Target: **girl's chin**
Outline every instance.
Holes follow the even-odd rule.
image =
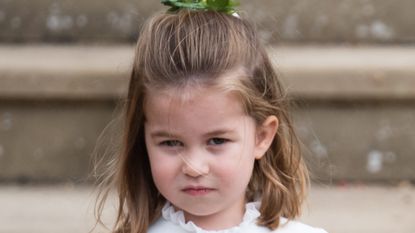
[[[186,219],[194,217],[205,217],[216,213],[216,210],[213,209],[211,205],[204,208],[200,206],[196,207],[195,206],[191,207],[186,207],[182,208],[178,207],[175,205],[173,205],[176,211],[183,211],[184,215]]]

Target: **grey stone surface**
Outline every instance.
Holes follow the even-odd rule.
[[[128,73],[131,67],[134,49],[132,46],[114,46],[110,47],[94,46],[55,46],[51,45],[31,46],[10,46],[2,45],[0,49],[0,98],[23,99],[30,100],[34,99],[93,100],[117,99],[125,94],[128,82]]]
[[[393,232],[406,233],[415,233],[415,225],[413,224],[415,203],[415,187],[403,185],[396,187],[368,186],[332,186],[328,187],[318,186],[312,186],[311,192],[307,201],[304,206],[304,212],[300,220],[306,223],[323,228],[330,233],[389,233]],[[0,186],[0,232],[15,233],[57,233],[89,232],[94,223],[93,209],[94,195],[91,187],[65,186],[29,187],[7,186]],[[112,201],[107,207],[104,217],[104,222],[110,225],[113,221],[114,205]],[[101,227],[93,232],[109,232]]]
[[[291,95],[298,99],[319,100],[326,101],[330,100],[351,101],[374,100],[401,100],[403,101],[414,100],[415,94],[415,49],[411,46],[294,46],[284,46],[282,47],[271,47],[268,52],[273,59],[276,69],[280,71],[280,76],[285,83],[286,88]]]
[[[73,181],[82,183],[88,181],[92,165],[90,157],[94,148],[97,139],[105,126],[109,123],[115,104],[111,102],[78,101],[74,102],[66,101],[2,101],[0,105],[0,181],[28,182],[33,181],[52,182]]]
[[[269,53],[287,88],[289,93],[296,98],[302,99],[325,100],[391,100],[415,100],[415,46],[277,46],[269,47]],[[134,50],[134,46],[60,46],[48,45],[34,46],[2,45],[0,51],[0,98],[23,99],[40,99],[44,98],[61,99],[113,99],[124,95],[126,91],[129,72],[132,62]]]
[[[308,161],[314,172],[316,182],[336,182],[340,180],[369,181],[384,181],[415,180],[414,157],[415,125],[415,50],[411,47],[279,47],[270,49],[270,53],[287,87],[289,96],[300,104],[294,110],[298,131],[304,143]],[[26,47],[0,47],[0,82],[0,181],[64,181],[69,180],[81,182],[86,181],[91,170],[91,153],[101,132],[113,117],[119,98],[125,95],[133,48],[129,46],[113,47],[56,46]],[[105,151],[106,141],[99,146]]]
[[[304,144],[304,150],[315,181],[325,183],[337,182],[343,180],[349,180],[367,182],[396,182],[402,180],[415,180],[415,127],[415,102],[408,103],[390,102],[361,102],[331,104],[327,103],[309,103],[302,106],[295,113],[297,131],[298,131]]]
[[[397,0],[393,1],[383,0],[294,0],[290,1],[278,0],[260,0],[256,1],[242,0],[240,10],[257,24],[265,40],[271,43],[279,41],[286,42],[309,43],[415,43],[415,30],[413,26],[415,2],[411,0]],[[137,38],[140,26],[152,13],[167,9],[158,2],[160,1],[148,0],[122,0],[118,1],[102,0],[79,1],[73,0],[57,1],[53,0],[0,0],[0,42],[132,42]]]

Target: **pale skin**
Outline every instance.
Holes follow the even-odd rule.
[[[184,212],[186,221],[191,221],[201,228],[208,230],[218,230],[230,228],[241,223],[245,210],[245,192],[251,176],[255,160],[261,159],[271,144],[278,128],[278,118],[270,115],[262,124],[257,125],[252,117],[248,116],[245,112],[238,96],[230,91],[226,92],[215,87],[199,86],[197,87],[188,87],[183,90],[173,89],[153,90],[146,96],[145,113],[146,118],[145,127],[145,137],[153,178],[157,188],[160,192],[176,209]]]

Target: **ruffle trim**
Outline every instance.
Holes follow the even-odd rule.
[[[168,202],[167,202],[162,210],[162,215],[164,219],[178,225],[185,230],[190,232],[203,233],[235,233],[240,232],[240,229],[250,224],[256,224],[256,220],[261,215],[258,209],[260,206],[260,202],[251,202],[246,204],[246,209],[243,218],[242,222],[237,226],[227,229],[215,231],[211,231],[205,230],[201,228],[196,225],[191,221],[186,223],[183,211],[175,211],[174,207]]]

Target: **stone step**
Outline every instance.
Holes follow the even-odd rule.
[[[415,165],[415,136],[415,47],[338,47],[298,46],[294,47],[270,47],[269,52],[288,90],[289,96],[297,101],[298,105],[293,111],[297,130],[304,144],[305,156],[313,171],[316,182],[328,182],[346,180],[372,182],[376,181],[391,182],[403,180],[415,180]],[[117,127],[117,122],[112,122],[102,136],[103,130],[115,116],[118,102],[125,94],[134,50],[133,46],[0,46],[0,181],[88,181],[91,168],[91,154],[100,135],[104,138],[99,143],[99,151],[103,150]]]
[[[351,0],[347,1],[319,0],[298,0],[294,1],[274,0],[263,0],[259,1],[241,0],[240,10],[242,14],[256,22],[265,40],[273,44],[277,42],[298,43],[415,43],[414,13],[415,4],[414,0]],[[0,2],[0,42],[70,42],[74,43],[95,42],[133,42],[137,37],[140,25],[152,14],[160,10],[165,11],[167,7],[162,6],[159,1],[149,0],[122,0],[118,1],[106,0],[95,0],[83,1],[69,0],[65,1],[45,0],[20,1],[4,0]]]
[[[371,46],[283,46],[281,47],[269,47],[269,54],[287,87],[290,94],[298,99],[327,100],[415,100],[415,46],[391,46],[385,47]],[[18,46],[2,45],[0,51],[0,98],[25,99],[40,99],[44,98],[63,99],[111,99],[124,96],[130,68],[132,63],[134,47],[125,45],[117,46],[79,46],[75,45],[67,46],[42,45],[36,46]]]
[[[406,233],[413,233],[415,229],[413,222],[415,215],[413,211],[415,207],[415,187],[403,185],[399,186],[361,186],[312,186],[309,197],[305,203],[300,221],[316,227],[320,227],[331,233],[389,233],[393,232]],[[94,206],[96,193],[93,187],[67,185],[65,186],[0,186],[0,232],[15,233],[57,233],[90,232],[95,224],[94,213]],[[113,196],[109,196],[109,204],[105,206],[103,220],[107,227],[111,227],[115,219],[115,207],[117,202]],[[102,233],[110,231],[99,225],[93,233]]]

